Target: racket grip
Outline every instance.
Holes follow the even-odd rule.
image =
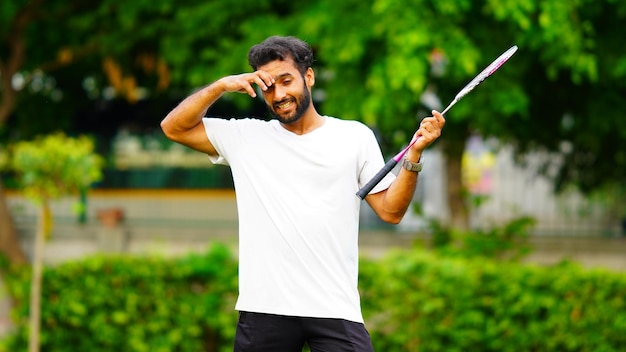
[[[356,194],[359,198],[364,199],[365,197],[380,181],[396,166],[397,162],[395,159],[390,159],[380,170],[376,175],[359,190]]]

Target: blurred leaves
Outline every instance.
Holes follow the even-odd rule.
[[[623,298],[626,287],[625,274],[599,270],[587,270],[569,262],[553,267],[539,267],[499,262],[479,258],[465,259],[438,256],[432,253],[399,251],[380,261],[365,261],[361,266],[361,278],[362,304],[375,349],[383,351],[548,351],[618,351],[626,342],[626,304]]]
[[[88,188],[95,182],[101,179],[103,162],[102,158],[94,153],[94,146],[92,140],[85,136],[75,138],[67,137],[63,134],[59,133],[28,141],[18,142],[12,146],[11,169],[19,175],[19,179],[24,190],[26,196],[38,202],[45,201],[70,194],[76,194]]]
[[[463,100],[447,116],[446,132],[440,142],[477,132],[516,147],[518,152],[541,151],[561,155],[559,171],[552,175],[558,189],[573,183],[586,192],[601,186],[605,182],[626,180],[626,120],[622,116],[626,86],[626,48],[623,44],[623,24],[626,19],[626,2],[613,0],[483,0],[477,1],[385,0],[307,1],[263,0],[210,1],[184,0],[173,3],[169,0],[139,1],[102,0],[84,3],[44,2],[24,41],[30,44],[22,72],[44,71],[63,95],[23,90],[17,114],[23,122],[45,114],[38,128],[53,129],[56,116],[70,116],[69,111],[83,109],[86,102],[102,99],[108,87],[116,86],[116,97],[128,99],[152,99],[156,105],[164,95],[176,100],[222,76],[249,70],[245,57],[250,46],[271,35],[296,35],[308,41],[316,50],[316,88],[320,110],[325,114],[364,121],[378,131],[385,152],[390,154],[408,141],[421,119],[431,111],[420,103],[420,96],[429,88],[446,104],[477,73],[501,53],[516,43],[521,50],[497,73]],[[8,37],[8,25],[28,2],[19,1],[2,4],[2,38]],[[442,53],[446,61],[445,72],[436,74],[429,58],[434,51]],[[240,94],[223,97],[240,109],[248,109],[255,102]],[[103,73],[103,61],[114,62],[126,86]],[[87,76],[94,86],[88,95],[80,85]],[[27,131],[35,125],[22,123],[18,129]],[[124,93],[138,88],[145,96]],[[54,114],[54,109],[63,109],[63,114]]]
[[[375,349],[379,351],[619,351],[626,343],[626,275],[617,272],[584,269],[575,264],[565,262],[555,266],[541,267],[510,262],[495,261],[482,257],[450,257],[418,250],[399,250],[379,259],[361,259],[359,282],[364,315]],[[232,351],[237,315],[233,308],[237,292],[237,264],[229,248],[214,243],[206,252],[175,258],[112,256],[87,258],[47,268],[45,272],[42,350],[61,351]],[[26,329],[23,323],[28,311],[29,270],[5,267],[7,288],[16,299],[14,314],[17,333],[0,343],[0,350],[14,351],[24,350]]]
[[[501,225],[483,225],[484,228],[464,231],[452,228],[435,219],[429,219],[429,226],[432,238],[432,247],[438,253],[449,257],[483,258],[494,260],[517,262],[521,260],[533,250],[529,242],[530,232],[537,222],[534,218],[523,216],[508,221]]]
[[[236,292],[236,262],[227,248],[221,245],[214,245],[205,252],[174,259],[120,256],[112,257],[97,256],[47,269],[44,276],[42,322],[42,350],[69,351],[228,351],[224,346],[232,345],[237,317],[233,309]],[[17,334],[5,342],[6,350],[15,351],[25,349],[25,327],[20,322],[28,310],[27,304],[29,276],[25,270],[15,269],[9,275],[9,289],[17,299]]]

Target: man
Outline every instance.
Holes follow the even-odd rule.
[[[297,38],[273,36],[251,48],[247,57],[254,72],[224,77],[192,94],[171,111],[161,123],[164,133],[172,140],[209,155],[212,162],[231,166],[236,191],[239,221],[239,295],[236,308],[240,313],[235,340],[235,351],[301,351],[306,342],[313,351],[373,351],[372,344],[363,323],[357,286],[358,266],[358,226],[360,199],[354,194],[385,164],[373,132],[360,122],[343,120],[319,114],[312,103],[311,88],[315,82],[312,51],[309,45]],[[408,171],[418,162],[424,149],[440,136],[445,121],[442,115],[433,111],[434,117],[424,118],[415,135],[421,137],[406,154],[406,165],[397,176],[389,174],[364,198],[378,216],[386,222],[397,224],[408,209],[417,181],[417,171]],[[208,110],[224,93],[237,92],[256,98],[255,86],[259,88],[274,120],[204,118]]]

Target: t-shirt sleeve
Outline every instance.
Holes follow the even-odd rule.
[[[359,188],[363,187],[368,182],[384,167],[385,163],[380,147],[373,132],[368,127],[368,131],[364,135],[364,141],[360,152],[359,161],[360,170],[359,175]],[[372,194],[380,192],[388,188],[395,179],[397,177],[392,173],[388,173],[368,194]]]
[[[209,155],[210,160],[214,164],[229,165],[228,158],[228,153],[232,148],[233,144],[240,138],[237,138],[238,133],[234,120],[230,120],[218,118],[204,118],[202,120],[207,137],[218,153],[217,157]]]

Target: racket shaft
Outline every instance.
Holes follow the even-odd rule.
[[[441,113],[441,115],[445,115],[452,106],[454,106],[458,100],[458,99],[455,98]]]
[[[450,104],[445,108],[441,114],[444,115],[461,99],[504,64],[517,50],[517,46],[513,46],[490,64],[461,90]],[[408,150],[419,138],[413,138],[410,144],[392,159],[362,188],[356,194],[362,199],[389,173],[400,160]]]
[[[384,167],[380,169],[378,173],[365,185],[356,193],[359,198],[364,199],[367,194],[396,166],[397,160],[391,159],[386,163]]]

